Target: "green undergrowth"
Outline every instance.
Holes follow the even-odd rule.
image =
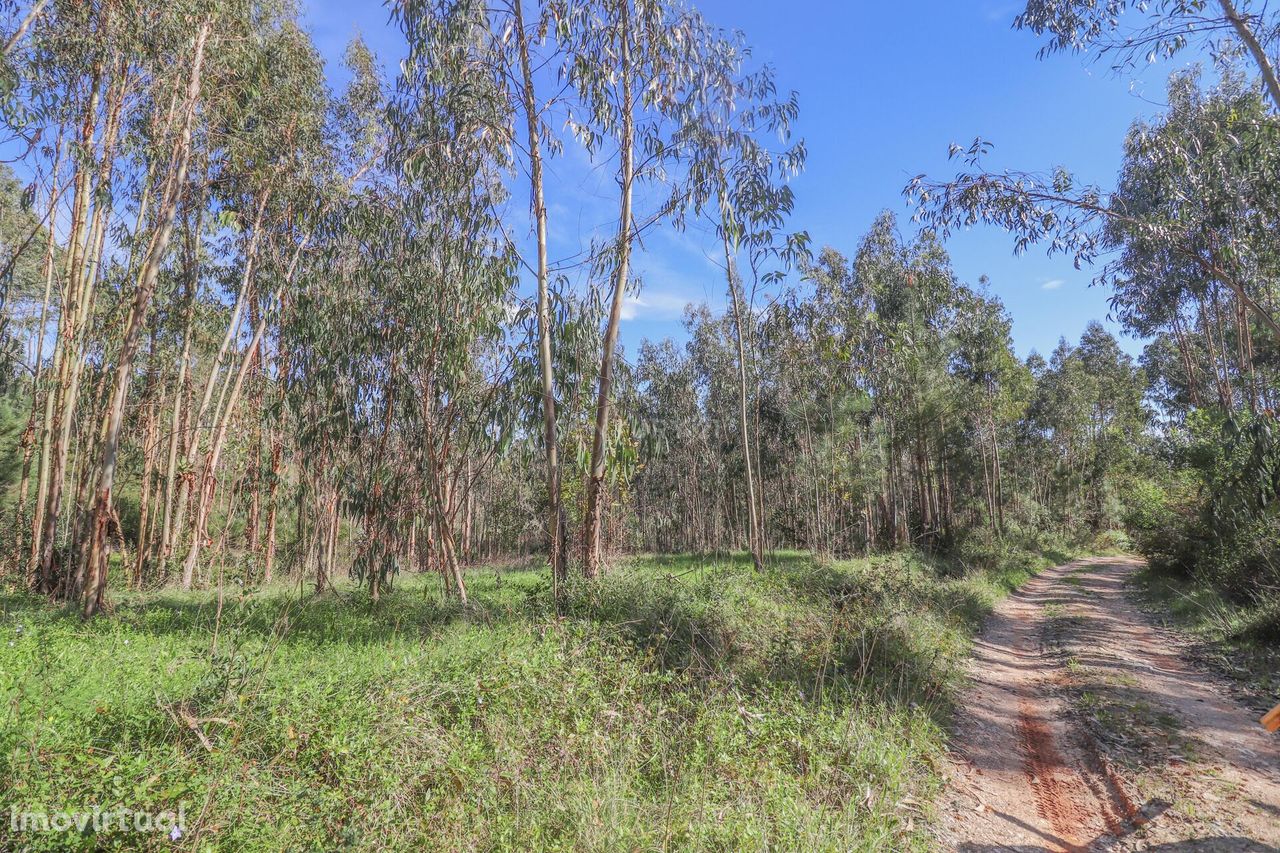
[[[555,614],[543,571],[521,567],[469,571],[470,605],[441,600],[435,578],[405,577],[375,606],[355,587],[316,596],[283,587],[248,591],[116,593],[110,614],[87,623],[29,596],[0,597],[0,846],[32,849],[325,850],[823,850],[924,848],[931,797],[937,791],[947,712],[972,632],[995,601],[1036,569],[1068,556],[1012,551],[977,563],[902,554],[841,562],[780,553],[758,574],[746,558],[648,557],[626,559],[600,581],[572,583],[563,615]],[[14,833],[8,811],[90,811],[94,806],[156,812],[184,808],[183,838],[121,832]]]
[[[1243,604],[1229,599],[1207,581],[1177,577],[1148,568],[1137,575],[1135,580],[1146,600],[1154,606],[1154,615],[1189,636],[1194,641],[1194,654],[1213,668],[1229,676],[1244,688],[1256,707],[1262,710],[1270,708],[1280,691],[1280,640],[1276,637],[1274,626],[1280,624],[1280,595],[1261,598],[1254,604]]]

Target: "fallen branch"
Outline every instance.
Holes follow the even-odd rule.
[[[183,724],[193,732],[208,752],[214,751],[214,745],[203,731],[201,724],[215,723],[234,728],[239,728],[239,723],[230,719],[219,717],[197,717],[183,704],[179,703],[175,704],[158,703],[171,717],[177,723]]]

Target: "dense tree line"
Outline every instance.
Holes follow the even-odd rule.
[[[1,360],[7,438],[4,567],[11,582],[97,612],[109,582],[139,586],[303,579],[321,591],[347,571],[376,599],[399,571],[439,571],[445,592],[466,600],[466,561],[545,553],[558,590],[573,568],[594,577],[611,551],[749,549],[758,564],[779,547],[842,555],[906,547],[971,554],[1047,530],[1094,534],[1187,509],[1132,499],[1163,489],[1157,454],[1218,484],[1206,513],[1232,512],[1241,526],[1272,523],[1279,476],[1272,430],[1276,390],[1275,97],[1257,19],[1224,3],[1221,32],[1256,62],[1260,84],[1229,65],[1210,88],[1186,73],[1173,80],[1168,114],[1131,132],[1116,191],[1078,186],[1063,169],[1047,176],[982,171],[983,141],[964,154],[973,169],[942,185],[920,178],[907,189],[928,229],[910,236],[886,213],[851,252],[814,248],[792,221],[791,179],[805,164],[797,103],[742,39],[672,0],[402,0],[389,6],[407,49],[394,80],[359,39],[348,47],[346,90],[328,90],[322,61],[289,2],[237,0],[140,4],[110,0],[4,3],[0,105],[16,170],[0,184]],[[957,280],[940,239],[950,228],[986,220],[1089,262],[1104,254],[1117,319],[1152,342],[1138,364],[1097,324],[1047,357],[1014,355],[1008,314],[991,294]],[[645,232],[697,224],[721,266],[727,311],[687,310],[687,343],[650,342],[624,353],[618,334]],[[556,186],[545,165],[571,148],[616,178],[616,220],[568,261],[552,258]],[[1032,2],[1019,22],[1069,47],[1114,37],[1097,3]],[[1146,39],[1163,52],[1181,48],[1190,4],[1166,3]],[[1226,430],[1231,468],[1204,457],[1213,430]]]
[[[634,283],[630,255],[642,231],[714,217],[729,267],[741,251],[789,258],[794,246],[771,245],[791,201],[785,182],[804,158],[788,139],[795,97],[778,100],[771,69],[755,66],[743,41],[676,3],[603,0],[489,6],[467,0],[391,4],[408,51],[393,81],[359,40],[346,53],[350,84],[342,94],[327,90],[320,58],[290,4],[250,0],[169,4],[46,2],[5,4],[4,117],[24,191],[9,194],[4,325],[6,397],[19,419],[5,560],[14,581],[96,612],[112,571],[136,585],[176,582],[188,588],[230,573],[269,582],[283,570],[323,588],[347,568],[373,595],[402,568],[440,570],[448,592],[466,600],[463,560],[546,545],[559,583],[570,560],[596,575],[631,459],[630,373],[617,344],[624,300]],[[585,234],[586,260],[551,269],[543,162],[570,144],[617,173],[617,224],[611,235]],[[514,505],[504,477],[528,486],[527,505]],[[536,296],[526,301],[518,285],[525,269],[533,274]],[[527,199],[531,239],[514,233]]]
[[[987,542],[1052,528],[1101,531],[1118,526],[1121,485],[1142,473],[1138,456],[1148,425],[1143,372],[1100,325],[1091,326],[1077,346],[1063,342],[1048,362],[1034,353],[1025,364],[1013,354],[1009,318],[997,299],[957,281],[943,248],[928,234],[905,242],[886,213],[863,240],[852,260],[829,248],[804,269],[804,281],[790,288],[751,324],[750,440],[744,444],[736,428],[733,320],[694,310],[687,315],[689,341],[682,351],[670,343],[644,346],[637,361],[638,408],[654,434],[654,448],[634,484],[636,520],[631,548],[697,550],[741,548],[746,542],[753,496],[771,547],[800,548],[842,555],[911,546],[948,551],[975,535]],[[760,480],[754,494],[743,486],[750,460]]]

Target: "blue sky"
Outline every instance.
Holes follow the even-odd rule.
[[[1119,166],[1123,136],[1133,120],[1160,112],[1169,66],[1155,66],[1117,77],[1107,64],[1065,54],[1038,61],[1036,36],[1010,28],[1020,4],[1009,0],[928,0],[898,4],[789,0],[785,3],[702,0],[696,5],[717,25],[744,30],[758,58],[776,66],[780,87],[800,92],[801,116],[798,129],[809,149],[806,171],[794,184],[797,198],[794,226],[809,231],[815,246],[832,245],[850,255],[880,210],[895,211],[905,234],[914,229],[900,191],[915,173],[946,177],[959,167],[947,158],[948,145],[981,136],[997,145],[987,165],[998,168],[1038,169],[1064,165],[1084,180],[1110,187]],[[983,274],[1013,316],[1015,347],[1022,357],[1035,348],[1047,355],[1062,335],[1075,340],[1091,319],[1106,320],[1108,290],[1089,286],[1093,271],[1074,269],[1069,258],[1048,258],[1038,249],[1016,258],[1008,234],[985,227],[953,236],[948,245],[958,277],[973,284]],[[710,235],[694,229],[682,234],[665,231],[649,236],[637,264],[645,289],[628,307],[622,338],[629,351],[644,337],[682,336],[679,316],[685,303],[706,301],[718,309],[725,303],[723,278],[706,255],[716,248]],[[343,77],[336,65],[346,41],[358,30],[390,66],[400,56],[401,44],[379,3],[347,0],[304,0],[304,16],[321,51],[331,62],[331,80],[338,86]],[[548,198],[554,231],[587,235],[606,227],[614,204],[608,167],[592,170],[571,153],[552,166],[552,185],[565,187]],[[1137,353],[1142,343],[1121,338],[1126,349]],[[569,253],[573,247],[563,242],[551,252]]]

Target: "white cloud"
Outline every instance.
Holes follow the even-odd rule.
[[[1061,279],[1053,279],[1043,283],[1041,286],[1041,290],[1055,290],[1060,288],[1065,282]]]
[[[1024,4],[1017,2],[985,2],[982,8],[984,17],[990,22],[1011,22],[1013,18],[1022,8]]]
[[[666,320],[679,319],[682,315],[685,307],[694,300],[677,294],[658,291],[646,291],[637,296],[627,296],[624,301],[621,315],[623,320],[633,320],[640,316],[652,320]]]

